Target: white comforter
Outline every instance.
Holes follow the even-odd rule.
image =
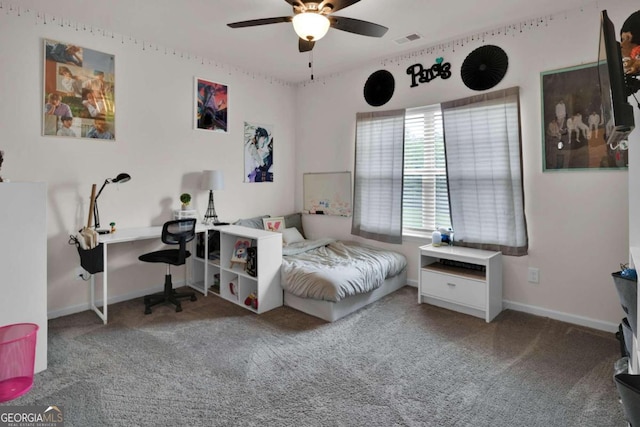
[[[283,248],[283,260],[281,268],[281,283],[285,290],[299,297],[332,301],[336,302],[353,295],[369,292],[381,286],[387,277],[392,277],[400,273],[407,265],[406,258],[401,254],[396,252],[364,246],[351,242],[336,241],[332,239],[299,242]]]

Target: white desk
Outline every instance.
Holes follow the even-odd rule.
[[[153,226],[151,227],[145,227],[118,229],[114,233],[101,235],[99,239],[103,246],[103,307],[101,312],[95,303],[95,275],[91,275],[90,302],[92,310],[102,319],[104,324],[107,324],[107,308],[108,302],[107,298],[108,290],[108,247],[112,244],[142,240],[157,239],[161,237],[163,226]],[[196,233],[205,232],[215,227],[210,225],[200,224],[196,224]]]

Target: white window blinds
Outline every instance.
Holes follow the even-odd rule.
[[[442,116],[440,104],[406,110],[405,125],[403,212],[403,226],[405,234],[428,234],[440,227],[451,227],[451,222],[449,212],[449,207]]]
[[[391,243],[402,243],[402,203],[404,124],[405,110],[385,111],[387,112],[357,113],[356,144],[354,175],[354,196],[352,226],[352,234],[375,240]]]
[[[452,222],[456,242],[468,246],[500,250],[506,255],[526,255],[528,248],[528,243],[524,205],[519,117],[519,88],[511,88],[442,104],[449,192]]]

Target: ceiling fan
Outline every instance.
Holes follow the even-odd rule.
[[[361,0],[284,0],[293,7],[294,16],[288,16],[258,19],[237,22],[226,24],[232,28],[239,28],[287,22],[292,22],[295,30],[299,37],[299,52],[311,51],[316,41],[323,37],[330,27],[351,33],[374,37],[382,37],[389,28],[373,23],[357,19],[335,16],[331,14],[359,2]]]

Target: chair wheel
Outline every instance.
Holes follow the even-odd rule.
[[[152,311],[150,307],[145,307],[145,309],[144,314],[147,315],[152,313]]]
[[[182,309],[181,305],[177,305],[176,308],[175,312],[176,311],[177,312],[181,312],[182,310]]]
[[[190,299],[190,301],[197,301],[197,297],[194,295],[192,295]]]

